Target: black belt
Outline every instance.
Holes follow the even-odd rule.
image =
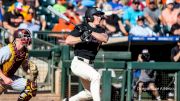
[[[89,64],[93,64],[93,61],[91,60],[86,59],[79,57],[77,57],[77,59],[86,63],[88,62],[86,60],[90,61],[87,63]]]

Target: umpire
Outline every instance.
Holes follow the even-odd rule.
[[[108,36],[105,32],[105,29],[104,29],[99,25],[102,18],[104,14],[103,12],[99,11],[94,7],[92,8],[88,8],[85,13],[85,22],[84,22],[81,24],[76,26],[75,28],[66,39],[65,42],[66,44],[70,45],[74,45],[74,53],[75,55],[73,59],[71,64],[71,68],[72,72],[80,78],[84,88],[84,90],[73,96],[69,98],[69,101],[77,101],[93,99],[93,101],[101,101],[100,94],[100,80],[101,76],[100,75],[92,66],[93,66],[93,62],[95,58],[95,57],[99,50],[102,43],[103,42],[107,42],[108,40]],[[65,101],[66,101],[66,99],[62,100]]]

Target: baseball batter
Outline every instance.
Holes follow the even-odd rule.
[[[104,13],[100,11],[99,11],[95,8],[90,8],[86,10],[85,17],[85,22],[75,27],[75,28],[66,39],[65,42],[66,44],[70,45],[74,45],[74,53],[75,55],[72,61],[71,65],[71,69],[74,74],[80,78],[84,88],[84,90],[73,96],[69,98],[69,101],[77,101],[93,99],[93,101],[101,101],[100,94],[100,79],[101,77],[99,73],[92,67],[93,65],[93,60],[94,60],[96,55],[99,50],[102,43],[103,42],[107,42],[108,40],[108,36],[105,32],[105,28],[104,30],[101,26],[100,28],[100,22]],[[62,100],[64,101],[68,100],[66,99]]]
[[[14,35],[14,41],[6,46],[2,47],[0,50],[0,94],[1,94],[7,89],[11,89],[21,91],[21,93],[18,99],[18,101],[29,101],[32,97],[36,95],[37,87],[37,85],[35,81],[37,77],[38,73],[38,71],[36,65],[32,63],[32,62],[28,60],[28,51],[27,46],[31,43],[31,39],[29,30],[25,29],[19,29],[15,31],[13,35]],[[14,75],[14,74],[20,66],[21,64],[22,66],[24,71],[30,74],[32,78],[27,80],[27,79]]]

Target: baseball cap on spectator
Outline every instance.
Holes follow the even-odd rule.
[[[23,10],[22,5],[23,7],[23,4],[19,2],[16,2],[14,5],[15,9],[19,9],[17,10],[21,12]]]
[[[137,21],[144,21],[145,19],[145,17],[143,16],[138,16],[137,19]]]
[[[174,0],[167,0],[166,3],[166,5],[174,3]]]

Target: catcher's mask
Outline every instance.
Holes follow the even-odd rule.
[[[27,29],[19,29],[15,31],[13,37],[14,35],[14,41],[16,38],[20,38],[22,42],[23,45],[30,45],[31,43],[31,32]]]
[[[100,11],[97,10],[96,7],[91,7],[93,8],[88,8],[85,13],[85,18],[87,22],[93,22],[94,20],[93,14],[94,15],[104,15],[104,12]]]

